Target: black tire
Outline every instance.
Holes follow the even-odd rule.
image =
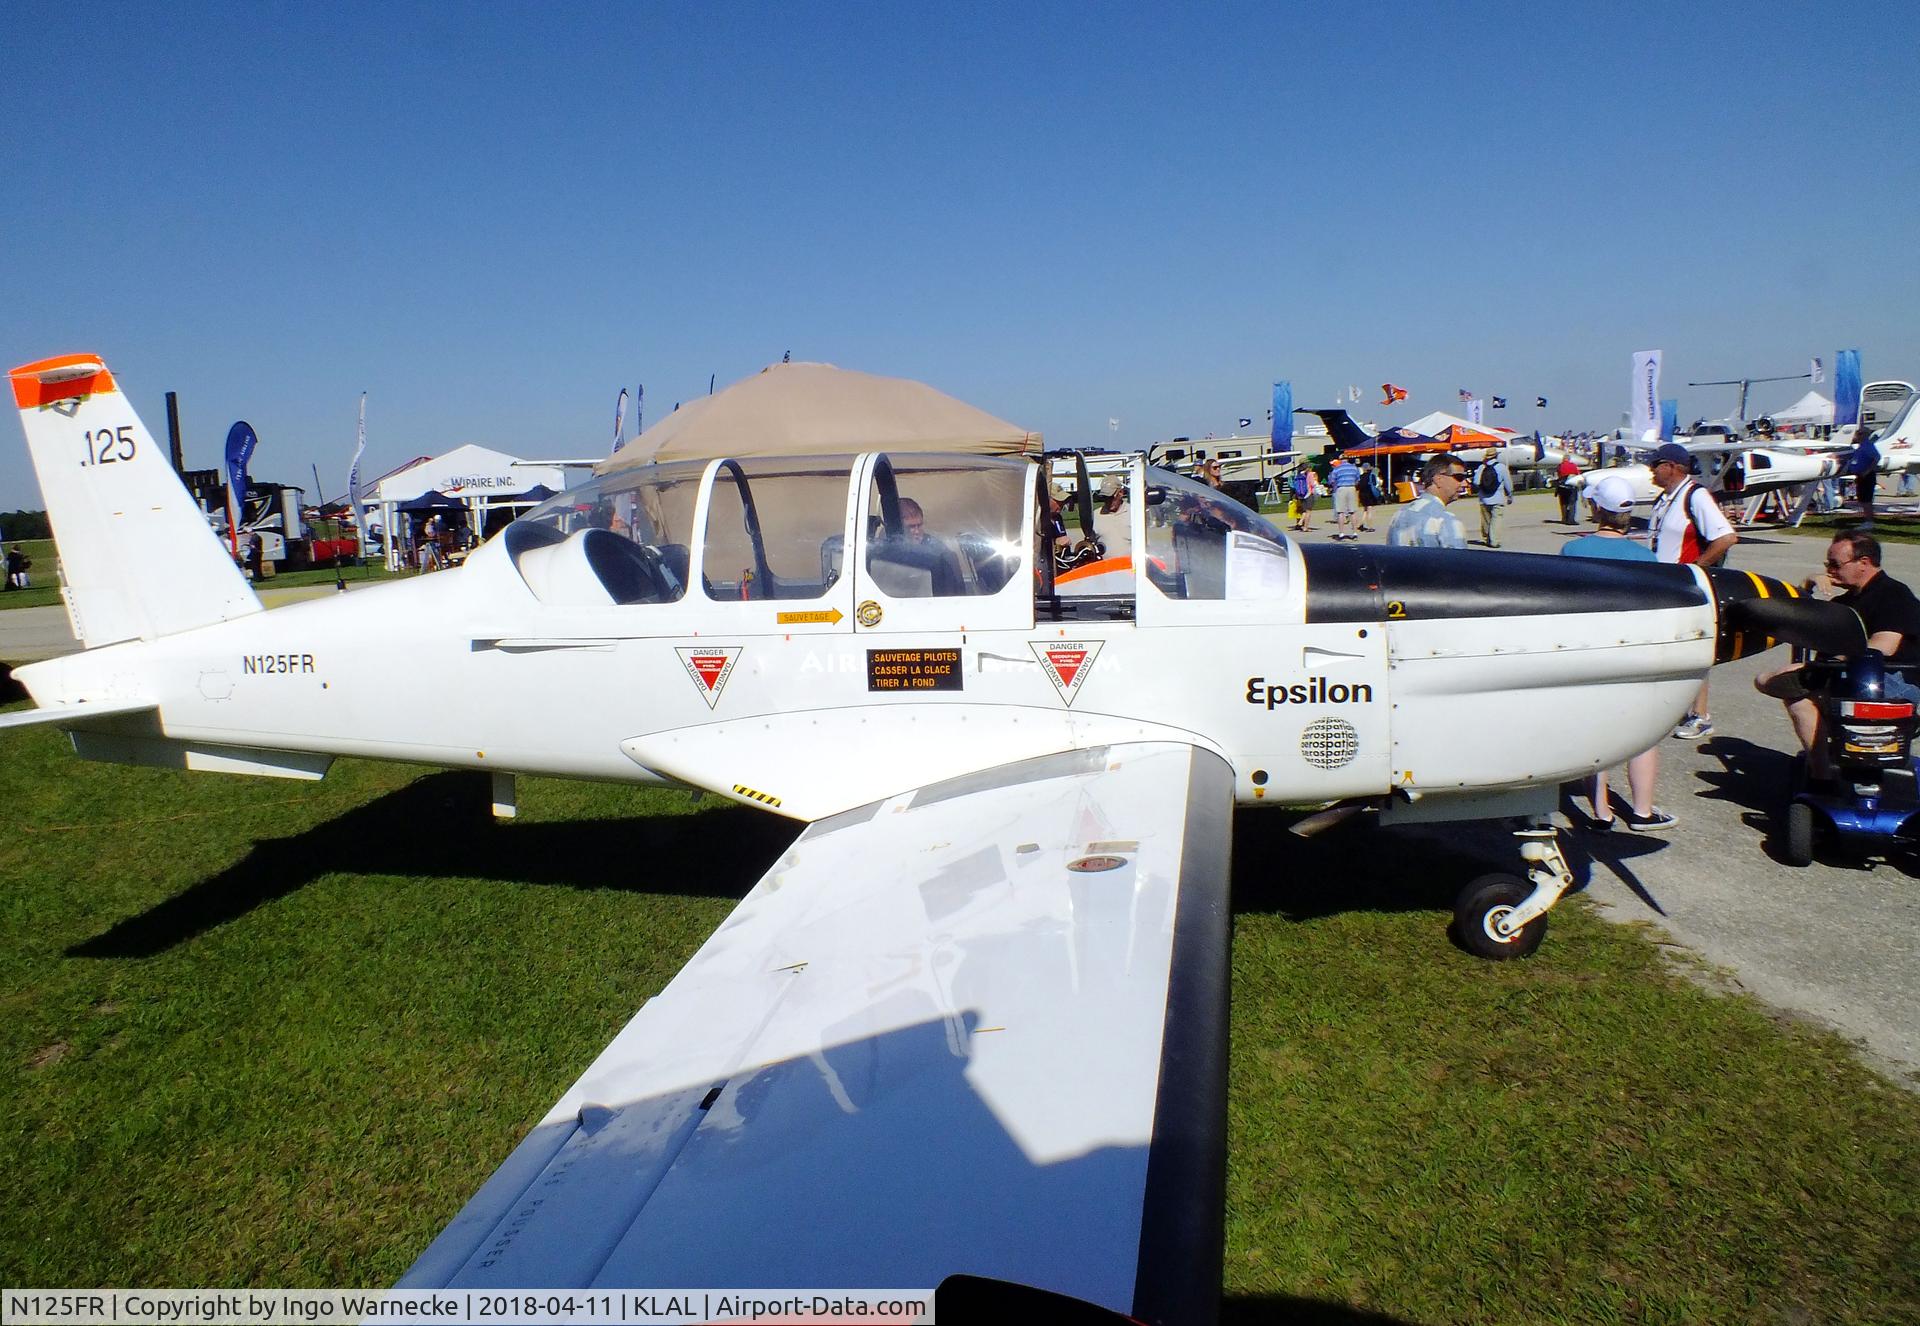
[[[1539,948],[1547,930],[1547,916],[1537,917],[1514,936],[1503,938],[1494,932],[1493,921],[1510,912],[1533,891],[1529,884],[1513,875],[1494,873],[1477,878],[1465,887],[1457,900],[1454,921],[1455,938],[1469,953],[1494,962],[1529,957]]]
[[[1798,867],[1808,866],[1813,861],[1817,823],[1817,818],[1813,807],[1805,802],[1796,800],[1788,804],[1786,816],[1786,833],[1784,849],[1784,858],[1787,864]]]

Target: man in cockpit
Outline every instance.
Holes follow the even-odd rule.
[[[925,519],[923,509],[915,499],[904,497],[899,499],[899,505],[904,538],[908,543],[934,543],[939,541],[925,531]]]
[[[965,593],[964,581],[959,556],[944,540],[926,530],[924,510],[915,499],[903,496],[899,498],[902,543],[924,550],[929,556],[928,566],[932,575],[932,593],[941,596]]]

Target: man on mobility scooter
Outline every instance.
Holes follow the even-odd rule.
[[[1810,863],[1817,835],[1828,830],[1846,845],[1862,851],[1920,845],[1920,793],[1910,752],[1920,691],[1913,674],[1920,669],[1920,598],[1882,569],[1880,543],[1869,534],[1852,529],[1836,536],[1827,551],[1826,576],[1843,591],[1832,601],[1857,613],[1864,641],[1842,633],[1820,645],[1814,656],[1757,677],[1756,689],[1784,702],[1804,754],[1797,760],[1787,813],[1785,857],[1793,865]]]

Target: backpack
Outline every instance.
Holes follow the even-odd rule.
[[[1491,496],[1499,492],[1501,488],[1500,476],[1494,462],[1488,461],[1483,463],[1476,478],[1475,489],[1480,496]]]

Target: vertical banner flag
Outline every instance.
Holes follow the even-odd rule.
[[[644,408],[644,384],[638,384],[636,389],[635,406],[635,437],[637,438],[643,430]]]
[[[1673,441],[1677,428],[1678,398],[1663,398],[1660,402],[1660,441],[1665,442]]]
[[[1859,422],[1859,409],[1862,387],[1860,353],[1857,349],[1839,351],[1836,356],[1834,383],[1834,422],[1837,427]]]
[[[1467,403],[1467,409],[1469,422],[1475,425],[1483,424],[1483,402],[1477,398],[1472,398]]]
[[[617,454],[625,443],[624,422],[628,396],[628,391],[622,386],[617,400],[614,436],[610,454]]]
[[[1281,452],[1290,450],[1293,432],[1293,395],[1290,381],[1273,383],[1270,451]]]
[[[346,500],[355,523],[361,556],[365,556],[366,540],[366,526],[360,500],[360,464],[366,441],[366,392],[360,397],[356,446],[352,459],[347,480]]]
[[[1356,385],[1350,384],[1347,390],[1348,396],[1348,402],[1351,404],[1358,404],[1361,398],[1360,390]]]
[[[1812,357],[1811,362],[1810,377],[1813,384],[1818,385],[1824,381],[1824,365],[1821,357]]]
[[[238,532],[247,493],[247,467],[258,440],[253,428],[244,421],[238,421],[230,428],[225,447],[225,465],[228,484],[228,509],[230,546],[237,557],[238,551]]]
[[[1660,414],[1658,393],[1662,359],[1662,350],[1648,350],[1634,353],[1632,360],[1632,377],[1630,411],[1630,424],[1634,437],[1641,442],[1654,442],[1659,436]]]

